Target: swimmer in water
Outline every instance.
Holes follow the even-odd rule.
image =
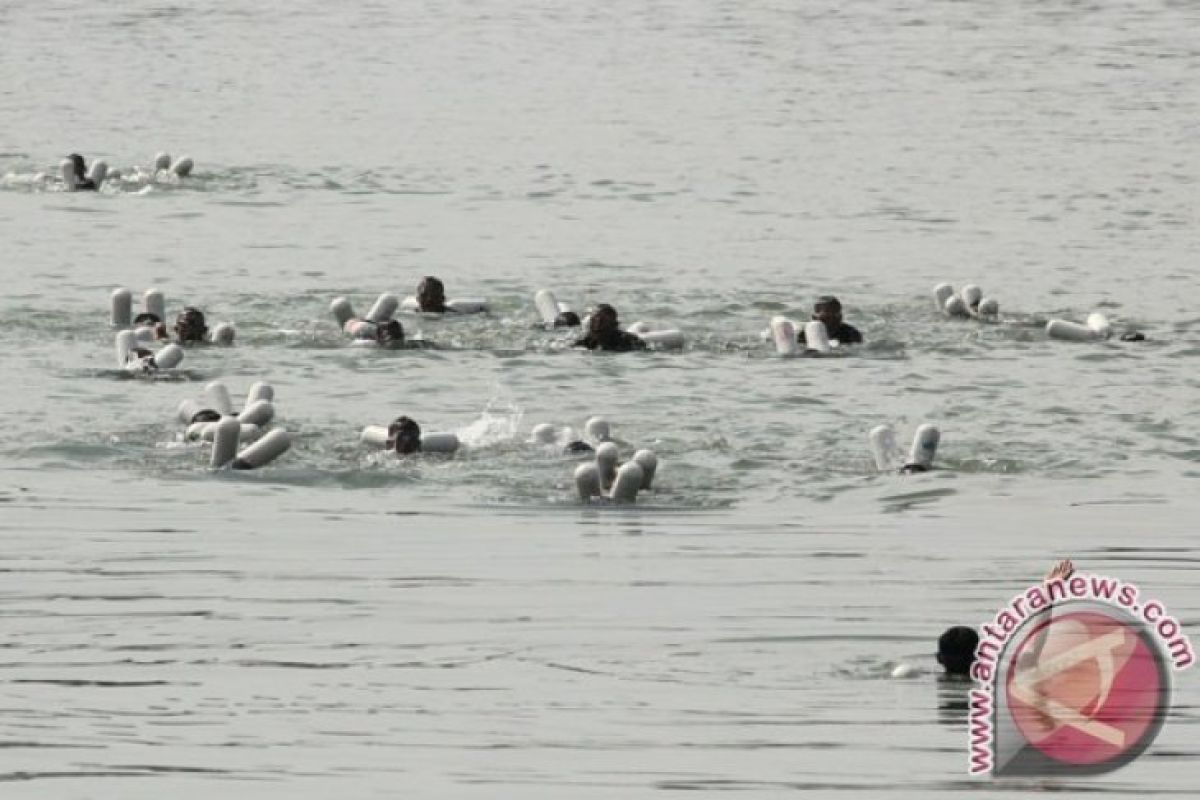
[[[445,313],[455,310],[446,306],[444,283],[439,279],[432,276],[425,276],[418,286],[416,295],[420,312],[432,313]]]
[[[943,666],[946,676],[956,679],[965,679],[969,677],[971,668],[974,663],[979,642],[978,632],[973,628],[962,626],[953,626],[942,633],[938,640],[937,661]],[[1057,580],[1068,580],[1074,573],[1073,563],[1068,559],[1056,563],[1044,578],[1044,583],[1050,583]],[[1036,662],[1044,645],[1045,635],[1026,653],[1022,654],[1022,660]],[[1053,613],[1053,604],[1046,609],[1048,613]]]
[[[175,322],[174,329],[178,343],[185,344],[207,341],[208,329],[203,312],[194,307],[186,306],[178,315]]]
[[[620,329],[617,312],[613,306],[601,303],[597,306],[590,316],[587,333],[572,344],[576,347],[585,347],[592,351],[597,349],[613,352],[624,352],[647,349],[645,342],[636,335]]]
[[[80,154],[74,153],[67,157],[72,163],[75,176],[75,191],[96,191],[98,188],[94,181],[87,177],[86,165],[83,157]]]
[[[841,303],[835,296],[826,295],[818,298],[815,304],[812,319],[823,322],[830,340],[834,340],[842,345],[853,344],[859,344],[863,342],[862,334],[854,327],[843,321]],[[797,335],[797,341],[801,344],[807,344],[802,326]]]
[[[553,328],[581,327],[581,320],[579,316],[576,312],[568,310],[559,313],[553,323]]]
[[[401,455],[406,455],[421,452],[421,431],[419,425],[413,420],[406,416],[400,416],[389,425],[388,432],[387,449]]]

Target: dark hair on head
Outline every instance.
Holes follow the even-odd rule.
[[[422,311],[434,311],[441,312],[446,310],[444,304],[445,299],[444,286],[441,280],[433,276],[425,276],[420,282],[417,288],[417,300]]]
[[[202,311],[195,307],[187,306],[177,315],[175,323],[175,330],[181,341],[202,341],[208,330],[205,321],[205,317]]]
[[[945,669],[948,674],[957,675],[967,675],[975,659],[975,652],[979,642],[979,635],[975,629],[964,626],[954,626],[942,633],[938,640],[937,660]]]
[[[814,304],[814,311],[819,311],[820,309],[828,307],[831,311],[840,311],[842,308],[841,304],[837,297],[832,295],[823,295],[818,297]]]
[[[149,312],[143,312],[136,315],[133,320],[133,323],[139,325],[148,323],[152,324],[161,322],[158,316]]]
[[[616,310],[612,305],[605,303],[601,303],[596,306],[590,315],[588,328],[590,333],[599,333],[618,326],[618,315]]]
[[[581,320],[578,314],[573,311],[563,311],[557,315],[553,324],[555,328],[564,327],[577,327],[581,325]]]
[[[376,337],[378,342],[383,343],[403,343],[405,336],[404,331],[401,324],[398,320],[392,319],[379,324],[376,330]]]
[[[388,427],[388,447],[401,455],[421,451],[421,431],[419,425],[413,420],[406,416],[399,416]]]

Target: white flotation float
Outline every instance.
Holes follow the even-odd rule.
[[[194,160],[189,156],[183,156],[175,161],[170,167],[171,173],[180,178],[188,177],[192,172],[194,168]]]
[[[869,432],[868,439],[873,459],[879,471],[923,472],[932,469],[940,439],[940,430],[934,425],[926,423],[919,426],[915,431],[910,449],[906,457],[902,459],[903,454],[897,444],[895,430],[887,424],[877,426]]]
[[[98,191],[107,177],[109,172],[107,163],[102,160],[94,160],[87,174],[87,178],[92,182]]]
[[[936,285],[933,292],[935,304],[942,312],[951,317],[973,318],[992,322],[999,312],[999,303],[994,299],[985,297],[980,286],[973,284],[966,284],[957,294],[951,284],[943,282]]]
[[[769,331],[778,355],[793,356],[800,354],[801,350],[798,340],[795,324],[790,320],[782,316],[777,316],[771,319]]]
[[[542,289],[536,292],[534,298],[534,303],[544,327],[550,330],[554,329],[559,316],[570,311],[569,305],[558,301],[555,295],[549,290]]]
[[[272,430],[253,444],[238,452],[242,426],[233,417],[226,417],[216,424],[210,461],[210,467],[215,470],[223,469],[227,466],[235,470],[247,470],[259,468],[268,464],[275,460],[290,448],[291,440],[289,434],[283,429]]]
[[[341,330],[354,339],[354,344],[376,344],[379,326],[392,320],[400,304],[394,294],[384,292],[378,297],[365,317],[358,317],[348,299],[344,297],[337,297],[331,302],[330,311]]]
[[[595,460],[580,464],[575,470],[573,476],[578,496],[583,502],[606,501],[618,504],[631,504],[636,502],[638,493],[650,488],[658,463],[657,457],[651,450],[639,450],[631,460],[617,467],[616,462],[617,456],[615,444],[608,442],[597,447]]]
[[[156,176],[160,172],[169,170],[171,165],[171,157],[169,153],[163,152],[158,152],[154,158],[153,163],[153,171]]]
[[[448,311],[463,314],[475,314],[488,312],[489,308],[488,303],[485,299],[477,298],[458,298],[445,301],[445,305]],[[400,310],[406,313],[415,314],[428,314],[432,315],[439,314],[439,312],[422,312],[419,302],[415,296],[407,296],[400,304]]]
[[[804,343],[801,344],[797,335],[797,324],[784,316],[776,316],[771,319],[768,329],[762,335],[772,342],[778,354],[783,356],[812,355],[824,356],[833,354],[840,345],[840,343],[830,339],[824,323],[819,320],[811,320],[804,325]]]
[[[115,339],[115,351],[118,367],[134,374],[146,374],[174,369],[181,363],[184,357],[184,350],[178,344],[168,344],[155,353],[143,356],[138,354],[138,341],[134,331],[124,330],[117,333]]]
[[[682,331],[677,329],[662,329],[660,330],[647,330],[636,334],[649,348],[663,350],[681,349],[685,346],[686,338]]]
[[[116,288],[111,295],[111,308],[110,323],[113,328],[124,329],[131,327],[132,322],[132,294],[128,288]]]
[[[227,386],[222,381],[213,381],[205,386],[203,403],[190,398],[181,401],[176,410],[177,421],[186,426],[184,438],[189,441],[213,441],[219,424],[231,419],[240,426],[240,441],[253,441],[273,422],[275,416],[274,391],[271,385],[262,381],[254,383],[248,393],[245,404],[241,411],[236,410]]]
[[[456,434],[449,432],[421,432],[421,452],[428,453],[450,454],[456,452],[460,446],[460,442]],[[387,447],[388,441],[388,426],[373,425],[364,427],[360,434],[360,442],[367,445],[381,449]]]
[[[128,288],[119,287],[110,294],[110,324],[115,328],[130,328],[133,322],[132,294]],[[165,297],[162,291],[152,287],[143,293],[143,306],[145,313],[153,315],[160,323],[167,324],[166,316]],[[236,337],[236,329],[232,323],[221,322],[208,329],[207,341],[213,344],[231,347]],[[155,324],[140,323],[133,330],[138,341],[150,343],[158,340],[159,334]]]
[[[1084,325],[1060,319],[1051,320],[1047,323],[1046,332],[1049,338],[1067,341],[1084,342],[1105,340],[1111,336],[1111,325],[1105,316],[1097,312],[1089,315]]]

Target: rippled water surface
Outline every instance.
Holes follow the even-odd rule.
[[[1195,491],[1200,473],[1198,227],[1200,13],[1192,3],[618,3],[124,4],[12,1],[0,5],[0,337],[6,382],[0,389],[0,779],[5,797],[632,797],[674,790],[912,797],[1050,792],[1191,796],[1199,780],[1195,676],[1180,674],[1171,718],[1148,756],[1107,778],[1011,784],[967,781],[963,687],[937,680],[932,643],[948,624],[977,624],[1059,558],[1138,583],[1199,629]],[[255,380],[270,380],[293,450],[259,473],[210,475],[204,449],[180,442],[174,407],[219,377],[240,397]],[[106,299],[114,286],[163,289],[171,315],[186,302],[238,327],[237,347],[191,349],[176,375],[135,380],[114,368]],[[580,508],[569,487],[574,462],[526,442],[537,422],[580,427],[594,413],[609,418],[625,450],[650,445],[662,460],[656,487],[633,508]],[[487,297],[493,313],[463,320],[402,318],[436,348],[385,352],[345,346],[327,310],[343,294],[363,311],[382,290],[409,295],[424,274],[441,275],[451,296]],[[588,354],[533,326],[538,287],[581,309],[598,302],[688,336],[683,352]],[[868,344],[834,359],[779,359],[759,337],[774,314],[804,320],[815,295],[836,292]],[[162,149],[197,160],[193,178],[69,194],[36,177],[74,150],[130,172]],[[938,472],[905,478],[874,471],[865,432],[886,421],[906,435],[927,420],[943,430]],[[397,462],[358,445],[358,430],[404,413],[467,443],[458,456]],[[930,288],[976,281],[1002,305],[996,325],[950,320],[933,311]],[[1147,342],[1082,344],[1046,341],[1045,321],[1100,310]],[[888,677],[899,661],[920,667],[909,681]]]

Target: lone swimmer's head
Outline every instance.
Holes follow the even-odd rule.
[[[962,676],[967,676],[975,659],[975,652],[979,642],[979,636],[975,629],[964,626],[954,626],[942,633],[938,640],[937,660],[943,667],[947,675]]]
[[[445,291],[443,282],[434,276],[425,276],[417,287],[417,298],[420,310],[424,312],[434,312],[441,313],[447,311],[445,303]]]
[[[618,313],[612,305],[605,303],[600,303],[593,311],[589,318],[588,333],[597,336],[610,335],[619,330]]]
[[[558,314],[553,323],[553,327],[557,328],[570,327],[577,327],[581,326],[581,320],[579,316],[576,312],[568,310]]]
[[[411,454],[421,451],[421,433],[419,425],[413,420],[406,416],[400,416],[389,425],[387,448],[401,455]]]
[[[401,324],[398,320],[392,319],[381,323],[375,328],[377,343],[381,346],[390,346],[403,344],[405,337],[404,331]]]
[[[813,319],[823,322],[828,331],[837,330],[843,322],[841,302],[833,295],[823,295],[816,300],[813,310]]]
[[[82,181],[87,179],[86,168],[86,164],[84,159],[79,153],[72,153],[67,157],[72,163],[77,180]]]
[[[194,307],[188,306],[183,309],[176,318],[174,329],[179,342],[201,342],[206,339],[208,331],[203,312]]]

